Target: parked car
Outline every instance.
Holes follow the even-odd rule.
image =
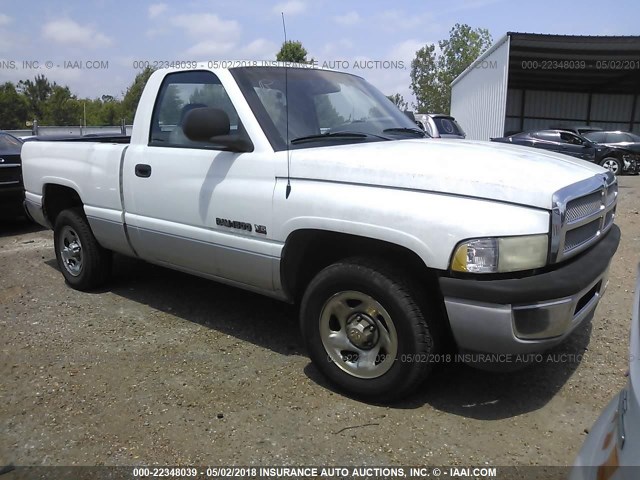
[[[636,283],[631,326],[629,360],[630,365],[627,384],[618,395],[613,398],[593,425],[575,461],[569,480],[638,480],[640,469],[627,467],[640,467],[640,269]]]
[[[562,130],[571,132],[579,135],[583,135],[587,133],[592,132],[601,131],[601,128],[587,125],[552,125],[547,129],[554,130]]]
[[[631,132],[615,131],[603,131],[599,132],[589,132],[583,136],[596,143],[614,147],[620,148],[640,154],[640,135]]]
[[[16,217],[24,215],[24,210],[23,206],[24,198],[24,192],[21,169],[21,152],[23,141],[6,132],[0,132],[0,217],[4,219]]]
[[[491,141],[528,146],[561,153],[598,164],[615,174],[630,173],[637,173],[640,166],[640,154],[621,148],[597,144],[584,137],[565,130],[540,130],[540,131],[520,133],[506,137],[492,138]]]
[[[335,71],[278,66],[212,68],[204,62],[198,69],[163,69],[151,74],[138,104],[131,138],[119,144],[105,138],[26,142],[23,151],[27,209],[39,223],[53,229],[54,249],[63,279],[74,289],[91,290],[108,281],[112,251],[299,304],[302,336],[314,365],[341,390],[380,403],[403,397],[426,378],[451,338],[460,351],[514,356],[543,351],[565,340],[578,326],[590,321],[605,290],[609,266],[620,240],[620,229],[614,223],[618,184],[614,175],[598,166],[565,156],[486,142],[432,141],[381,93],[360,77]],[[209,92],[198,97],[199,106],[188,102],[194,91]],[[477,354],[463,360],[478,363]]]
[[[464,131],[455,118],[449,115],[441,114],[414,114],[414,118],[417,125],[422,129],[430,136],[434,138],[456,138],[463,139],[467,136]]]

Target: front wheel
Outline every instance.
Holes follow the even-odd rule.
[[[604,168],[610,171],[615,175],[621,175],[623,168],[622,163],[619,159],[612,157],[607,157],[600,162],[600,165]]]
[[[81,207],[62,211],[56,219],[54,230],[54,246],[58,265],[67,283],[74,288],[80,290],[88,290],[93,289],[104,284],[110,275],[111,267],[111,252],[100,246],[93,234]]]
[[[432,366],[435,351],[439,344],[439,320],[428,302],[401,272],[385,264],[361,259],[349,259],[329,266],[320,272],[309,284],[301,303],[301,328],[311,359],[319,370],[342,390],[359,397],[378,402],[389,402],[405,396],[426,378]]]

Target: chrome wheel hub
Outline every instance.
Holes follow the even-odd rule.
[[[347,322],[346,329],[348,338],[355,347],[362,349],[371,349],[377,342],[379,335],[377,326],[374,320],[365,314],[358,313],[351,316]]]
[[[329,298],[321,310],[319,326],[321,341],[330,360],[343,371],[357,378],[370,379],[382,376],[393,366],[398,350],[398,337],[392,318],[380,303],[369,295],[356,291],[342,291]]]
[[[60,233],[60,254],[62,259],[62,263],[66,271],[73,276],[79,276],[81,271],[83,259],[82,250],[82,245],[76,232],[70,226],[65,226]]]

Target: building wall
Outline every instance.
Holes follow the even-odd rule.
[[[460,75],[452,85],[451,113],[465,131],[468,139],[479,140],[488,140],[492,137],[500,137],[504,133],[507,92],[509,49],[509,37],[506,36]]]
[[[528,131],[548,128],[555,124],[593,125],[606,130],[631,130],[640,133],[640,94],[635,99],[633,94],[596,94],[567,92],[509,89],[507,94],[505,130],[506,134],[522,131]],[[633,122],[632,115],[635,101],[636,109]]]

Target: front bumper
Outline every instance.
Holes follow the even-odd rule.
[[[526,278],[499,280],[478,280],[441,277],[440,284],[451,329],[458,348],[463,351],[509,354],[522,354],[543,351],[561,342],[576,328],[585,321],[590,321],[597,305],[607,286],[609,264],[620,242],[620,230],[615,224],[603,239],[586,252],[565,263],[555,270]]]

